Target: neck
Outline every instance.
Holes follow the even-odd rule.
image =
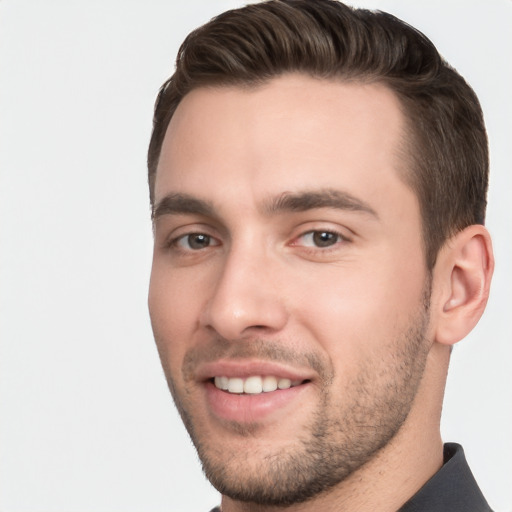
[[[448,348],[434,343],[421,384],[407,420],[391,441],[368,462],[334,488],[305,502],[286,507],[270,507],[257,504],[235,501],[226,496],[222,497],[222,512],[303,512],[317,510],[325,512],[339,512],[345,510],[356,510],[360,512],[395,512],[425,484],[440,468],[443,462],[443,446],[440,434],[440,416],[449,356]]]

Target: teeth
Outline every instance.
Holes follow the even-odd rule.
[[[230,378],[224,376],[214,377],[214,383],[217,388],[231,393],[240,394],[259,394],[263,392],[271,392],[278,389],[282,390],[299,385],[303,382],[299,380],[295,381],[285,378],[278,378],[274,376],[267,376],[263,377],[259,376],[251,376],[244,379],[236,377]]]
[[[280,378],[277,384],[277,385],[279,389],[287,389],[291,387],[291,381],[290,379],[282,378],[281,380]]]
[[[270,392],[275,391],[278,387],[278,382],[276,377],[272,376],[267,376],[262,379],[262,388],[264,392]]]
[[[215,386],[220,389],[223,390],[228,390],[229,385],[229,381],[227,377],[215,377]]]
[[[260,394],[263,390],[262,382],[262,378],[258,376],[254,376],[246,379],[243,385],[243,392],[250,394]]]
[[[231,393],[243,393],[244,391],[244,383],[243,379],[239,378],[232,378],[228,380],[228,391]]]

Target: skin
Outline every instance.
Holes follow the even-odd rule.
[[[288,75],[251,89],[221,87],[194,90],[183,99],[171,121],[163,144],[155,185],[155,247],[149,295],[149,306],[155,338],[171,392],[201,457],[207,475],[223,495],[222,512],[274,509],[301,510],[396,510],[443,464],[439,422],[450,345],[462,337],[482,312],[492,268],[489,240],[483,228],[464,233],[443,251],[431,277],[426,269],[421,234],[421,221],[417,197],[402,180],[404,121],[396,97],[382,85],[326,81],[300,75]],[[208,366],[220,363],[251,373],[247,365],[269,364],[304,377],[306,382],[275,407],[269,394],[266,414],[237,401],[238,417],[226,418],[213,407],[206,379]],[[486,273],[470,279],[460,269],[463,256],[476,268],[484,262]],[[474,314],[468,316],[466,305],[472,301]]]

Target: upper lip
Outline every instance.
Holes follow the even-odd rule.
[[[231,378],[235,377],[242,378],[247,378],[251,376],[274,376],[280,378],[286,378],[292,381],[298,381],[311,380],[315,377],[313,370],[305,368],[294,368],[284,364],[270,361],[248,360],[240,360],[233,359],[229,360],[220,360],[199,365],[195,373],[197,380],[202,381],[206,381],[216,377],[224,376]]]

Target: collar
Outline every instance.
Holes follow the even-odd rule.
[[[446,443],[444,447],[444,463],[440,470],[408,501],[397,512],[425,512],[429,511],[442,512],[492,512],[477,484],[466,460],[462,446],[454,443]]]

